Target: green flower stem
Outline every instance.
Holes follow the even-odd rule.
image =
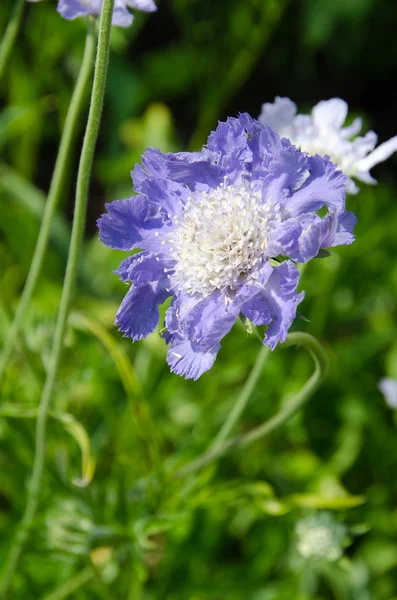
[[[12,11],[10,19],[2,40],[0,47],[0,82],[2,79],[17,35],[22,19],[23,9],[25,0],[16,0]]]
[[[318,388],[326,376],[328,369],[328,359],[325,350],[315,338],[306,333],[296,332],[289,335],[282,347],[287,347],[296,345],[305,347],[310,354],[314,362],[315,369],[312,375],[303,387],[287,405],[283,408],[271,419],[258,427],[247,433],[223,442],[216,446],[211,448],[205,453],[196,459],[179,469],[176,473],[176,477],[181,477],[197,471],[225,454],[235,447],[243,448],[248,446],[254,442],[265,437],[274,431],[282,427],[291,417],[295,415],[310,398]]]
[[[64,600],[69,597],[76,592],[81,588],[87,585],[94,577],[94,573],[90,565],[79,573],[71,578],[54,591],[48,595],[42,598],[42,600]]]
[[[75,284],[78,262],[83,239],[91,169],[100,124],[105,88],[109,56],[110,35],[114,0],[104,0],[100,22],[98,43],[91,100],[86,130],[81,154],[76,187],[76,199],[68,260],[51,353],[51,358],[43,391],[40,401],[36,425],[36,445],[33,469],[29,487],[26,508],[12,544],[0,578],[0,596],[6,597],[14,573],[37,511],[45,460],[46,429],[49,410],[57,379],[70,304]]]
[[[85,103],[86,92],[92,72],[95,49],[95,23],[89,18],[85,48],[80,71],[72,97],[66,118],[57,158],[46,203],[39,234],[28,275],[13,321],[8,331],[0,356],[0,383],[4,374],[9,359],[14,347],[41,271],[51,231],[52,224],[61,195],[65,185],[66,169],[73,148],[73,144],[76,134],[79,118]]]
[[[264,364],[269,353],[270,349],[262,344],[262,348],[258,354],[256,361],[242,390],[215,439],[210,448],[213,450],[219,446],[226,439],[238,420],[246,406],[249,399],[254,389],[262,371]]]

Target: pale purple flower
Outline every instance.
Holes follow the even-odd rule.
[[[246,114],[219,123],[201,152],[165,154],[156,149],[148,149],[131,174],[137,195],[105,205],[109,211],[99,219],[100,238],[109,247],[126,251],[139,248],[140,252],[124,259],[117,271],[122,280],[131,284],[116,316],[116,323],[125,336],[138,341],[156,329],[159,319],[158,306],[171,296],[172,300],[166,314],[164,338],[169,345],[168,362],[173,372],[195,379],[212,366],[220,347],[220,341],[229,331],[240,314],[256,325],[267,325],[264,341],[271,349],[285,340],[304,293],[297,293],[298,271],[293,261],[305,262],[317,256],[319,249],[353,242],[354,214],[345,211],[345,177],[329,159],[305,154]]]
[[[343,173],[349,177],[347,188],[347,192],[353,194],[357,193],[358,189],[352,178],[371,184],[376,183],[369,171],[374,166],[390,157],[397,149],[397,135],[376,148],[377,136],[375,132],[369,131],[362,137],[358,135],[362,127],[362,122],[360,118],[355,119],[350,126],[344,127],[348,111],[348,104],[341,99],[337,98],[319,102],[312,110],[311,115],[297,114],[297,106],[288,98],[276,97],[274,103],[266,103],[262,105],[262,109],[259,119],[263,125],[271,127],[283,137],[286,137],[303,151],[312,154],[328,155],[332,161],[338,164]]]
[[[387,377],[381,379],[378,385],[380,390],[384,396],[386,401],[390,408],[397,409],[397,380],[392,378]]]
[[[79,17],[91,15],[94,16],[99,16],[102,10],[103,0],[58,0],[58,5],[57,10],[64,18],[72,20]],[[113,14],[112,24],[121,27],[129,27],[132,23],[133,19],[133,15],[129,12],[128,8],[149,12],[153,12],[157,9],[154,0],[115,0]]]

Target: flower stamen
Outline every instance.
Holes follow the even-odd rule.
[[[277,218],[270,206],[262,202],[261,192],[252,190],[248,182],[244,181],[238,185],[222,185],[209,192],[196,193],[189,197],[182,214],[174,222],[174,229],[169,235],[167,241],[170,245],[169,250],[176,263],[174,267],[173,282],[190,294],[198,294],[206,296],[218,289],[227,291],[236,289],[244,279],[252,278],[252,273],[266,258],[266,251],[271,224]]]

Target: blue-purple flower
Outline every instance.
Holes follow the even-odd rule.
[[[99,218],[100,239],[109,247],[126,251],[142,250],[123,260],[117,272],[123,281],[132,283],[116,315],[116,323],[125,336],[139,340],[155,330],[159,320],[159,305],[171,296],[171,304],[166,313],[164,338],[169,345],[167,360],[173,372],[195,379],[211,367],[220,348],[220,341],[229,331],[240,314],[255,324],[267,326],[264,342],[272,349],[285,339],[304,293],[297,293],[299,273],[293,261],[305,262],[317,256],[321,249],[353,242],[354,214],[345,211],[345,177],[327,157],[310,156],[301,152],[288,141],[246,114],[219,124],[201,152],[165,154],[156,149],[148,149],[131,174],[137,195],[107,204],[108,213]]]
[[[103,0],[58,0],[58,4],[57,11],[65,18],[71,20],[83,16],[99,16],[102,10]],[[128,8],[149,12],[153,12],[157,9],[154,0],[115,0],[113,14],[112,24],[121,27],[129,27],[132,23],[133,19],[133,15],[129,12]]]

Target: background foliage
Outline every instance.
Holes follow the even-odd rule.
[[[306,110],[319,100],[341,95],[379,134],[382,141],[397,133],[397,89],[390,85],[397,68],[397,14],[390,0],[248,0],[229,0],[228,5],[208,0],[162,0],[155,15],[138,14],[132,30],[114,29],[104,117],[92,184],[86,242],[49,431],[47,468],[40,511],[15,582],[15,598],[183,600],[360,600],[397,598],[397,415],[387,407],[376,386],[383,375],[397,376],[397,255],[396,157],[373,171],[381,183],[348,198],[348,207],[358,215],[357,242],[309,265],[302,274],[301,288],[308,292],[300,310],[309,321],[297,319],[294,328],[314,334],[325,344],[332,364],[328,379],[307,407],[279,433],[241,453],[235,452],[193,477],[177,480],[168,473],[204,451],[224,420],[248,374],[258,351],[258,341],[237,325],[227,337],[214,367],[196,383],[171,375],[165,361],[165,345],[157,334],[133,346],[113,328],[114,315],[125,289],[113,273],[122,255],[99,244],[94,223],[106,201],[131,195],[129,172],[147,145],[165,150],[198,149],[218,120],[245,110],[257,116],[261,103],[286,94]],[[22,30],[1,88],[0,139],[0,340],[4,337],[29,267],[61,129],[84,46],[84,21],[66,22],[57,15],[53,1],[27,5]],[[27,480],[33,461],[35,411],[43,382],[65,266],[81,130],[43,274],[25,322],[23,338],[8,368],[0,409],[0,562],[4,556],[25,503]],[[238,428],[242,433],[271,416],[306,380],[312,367],[308,358],[297,349],[277,350],[268,358],[263,375]],[[344,555],[333,559],[322,551],[320,537],[304,552],[299,532],[312,532],[316,522],[324,523]],[[4,31],[12,2],[3,0],[0,7],[0,31]]]

